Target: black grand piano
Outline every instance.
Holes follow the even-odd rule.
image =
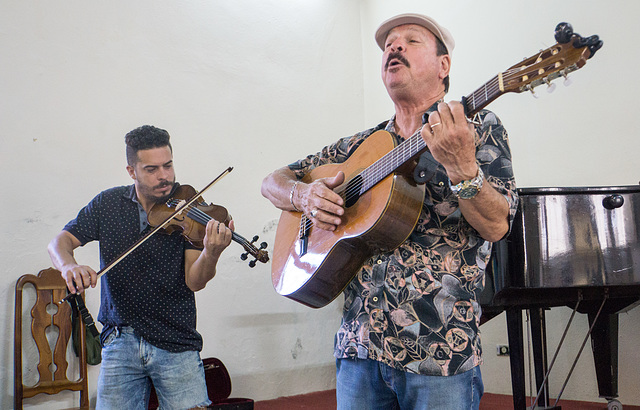
[[[568,306],[575,312],[587,314],[591,331],[590,335],[600,397],[607,398],[609,410],[622,408],[618,400],[618,314],[640,304],[640,185],[613,187],[555,188],[519,188],[520,200],[519,208],[510,236],[494,245],[491,261],[487,269],[486,288],[480,299],[483,310],[483,322],[506,310],[510,355],[514,410],[526,409],[522,311],[526,309],[530,315],[533,357],[537,389],[540,393],[537,404],[541,408],[549,408],[549,400],[545,377],[548,365],[544,311],[549,307]]]

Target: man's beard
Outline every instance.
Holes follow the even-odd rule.
[[[154,193],[156,189],[160,189],[164,187],[169,186],[173,187],[175,184],[175,178],[174,181],[164,181],[153,187],[149,189],[145,189],[145,193],[148,198],[153,200],[155,204],[166,203],[169,198],[173,195],[174,189],[169,190],[167,194],[160,197],[155,196]]]

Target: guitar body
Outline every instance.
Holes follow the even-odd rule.
[[[323,307],[337,297],[353,278],[366,260],[378,251],[393,250],[406,240],[413,230],[421,212],[424,195],[424,185],[417,185],[409,173],[396,172],[387,176],[365,192],[351,206],[345,207],[342,223],[335,231],[327,231],[311,226],[305,245],[300,238],[301,220],[307,219],[300,212],[282,211],[276,235],[272,265],[272,282],[276,292],[313,308]],[[345,172],[345,184],[394,148],[396,144],[393,137],[387,131],[378,131],[365,140],[346,162],[339,164],[329,164],[312,169],[302,181],[308,183],[321,178],[334,176],[340,171]]]

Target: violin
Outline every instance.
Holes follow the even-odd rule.
[[[198,193],[191,185],[179,185],[166,202],[155,204],[148,214],[148,222],[153,227],[159,226],[174,214],[173,218],[160,231],[169,234],[178,231],[192,244],[198,248],[202,249],[207,224],[212,218],[228,226],[231,217],[227,210],[221,205],[207,204],[200,195],[193,202],[192,200]],[[266,249],[267,243],[263,241],[258,249],[254,244],[259,238],[256,234],[250,242],[236,232],[232,232],[232,240],[244,247],[245,253],[241,254],[241,260],[247,260],[249,254],[256,258],[249,262],[249,267],[255,267],[257,261],[264,263],[270,261]],[[185,201],[190,201],[188,205]]]

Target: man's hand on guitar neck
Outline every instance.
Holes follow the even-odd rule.
[[[474,137],[475,130],[472,124],[467,121],[462,104],[455,102],[445,103],[438,104],[438,110],[429,115],[429,122],[421,129],[421,134],[434,158],[444,167],[453,185],[472,178],[477,174],[478,167],[476,163],[476,149]]]

